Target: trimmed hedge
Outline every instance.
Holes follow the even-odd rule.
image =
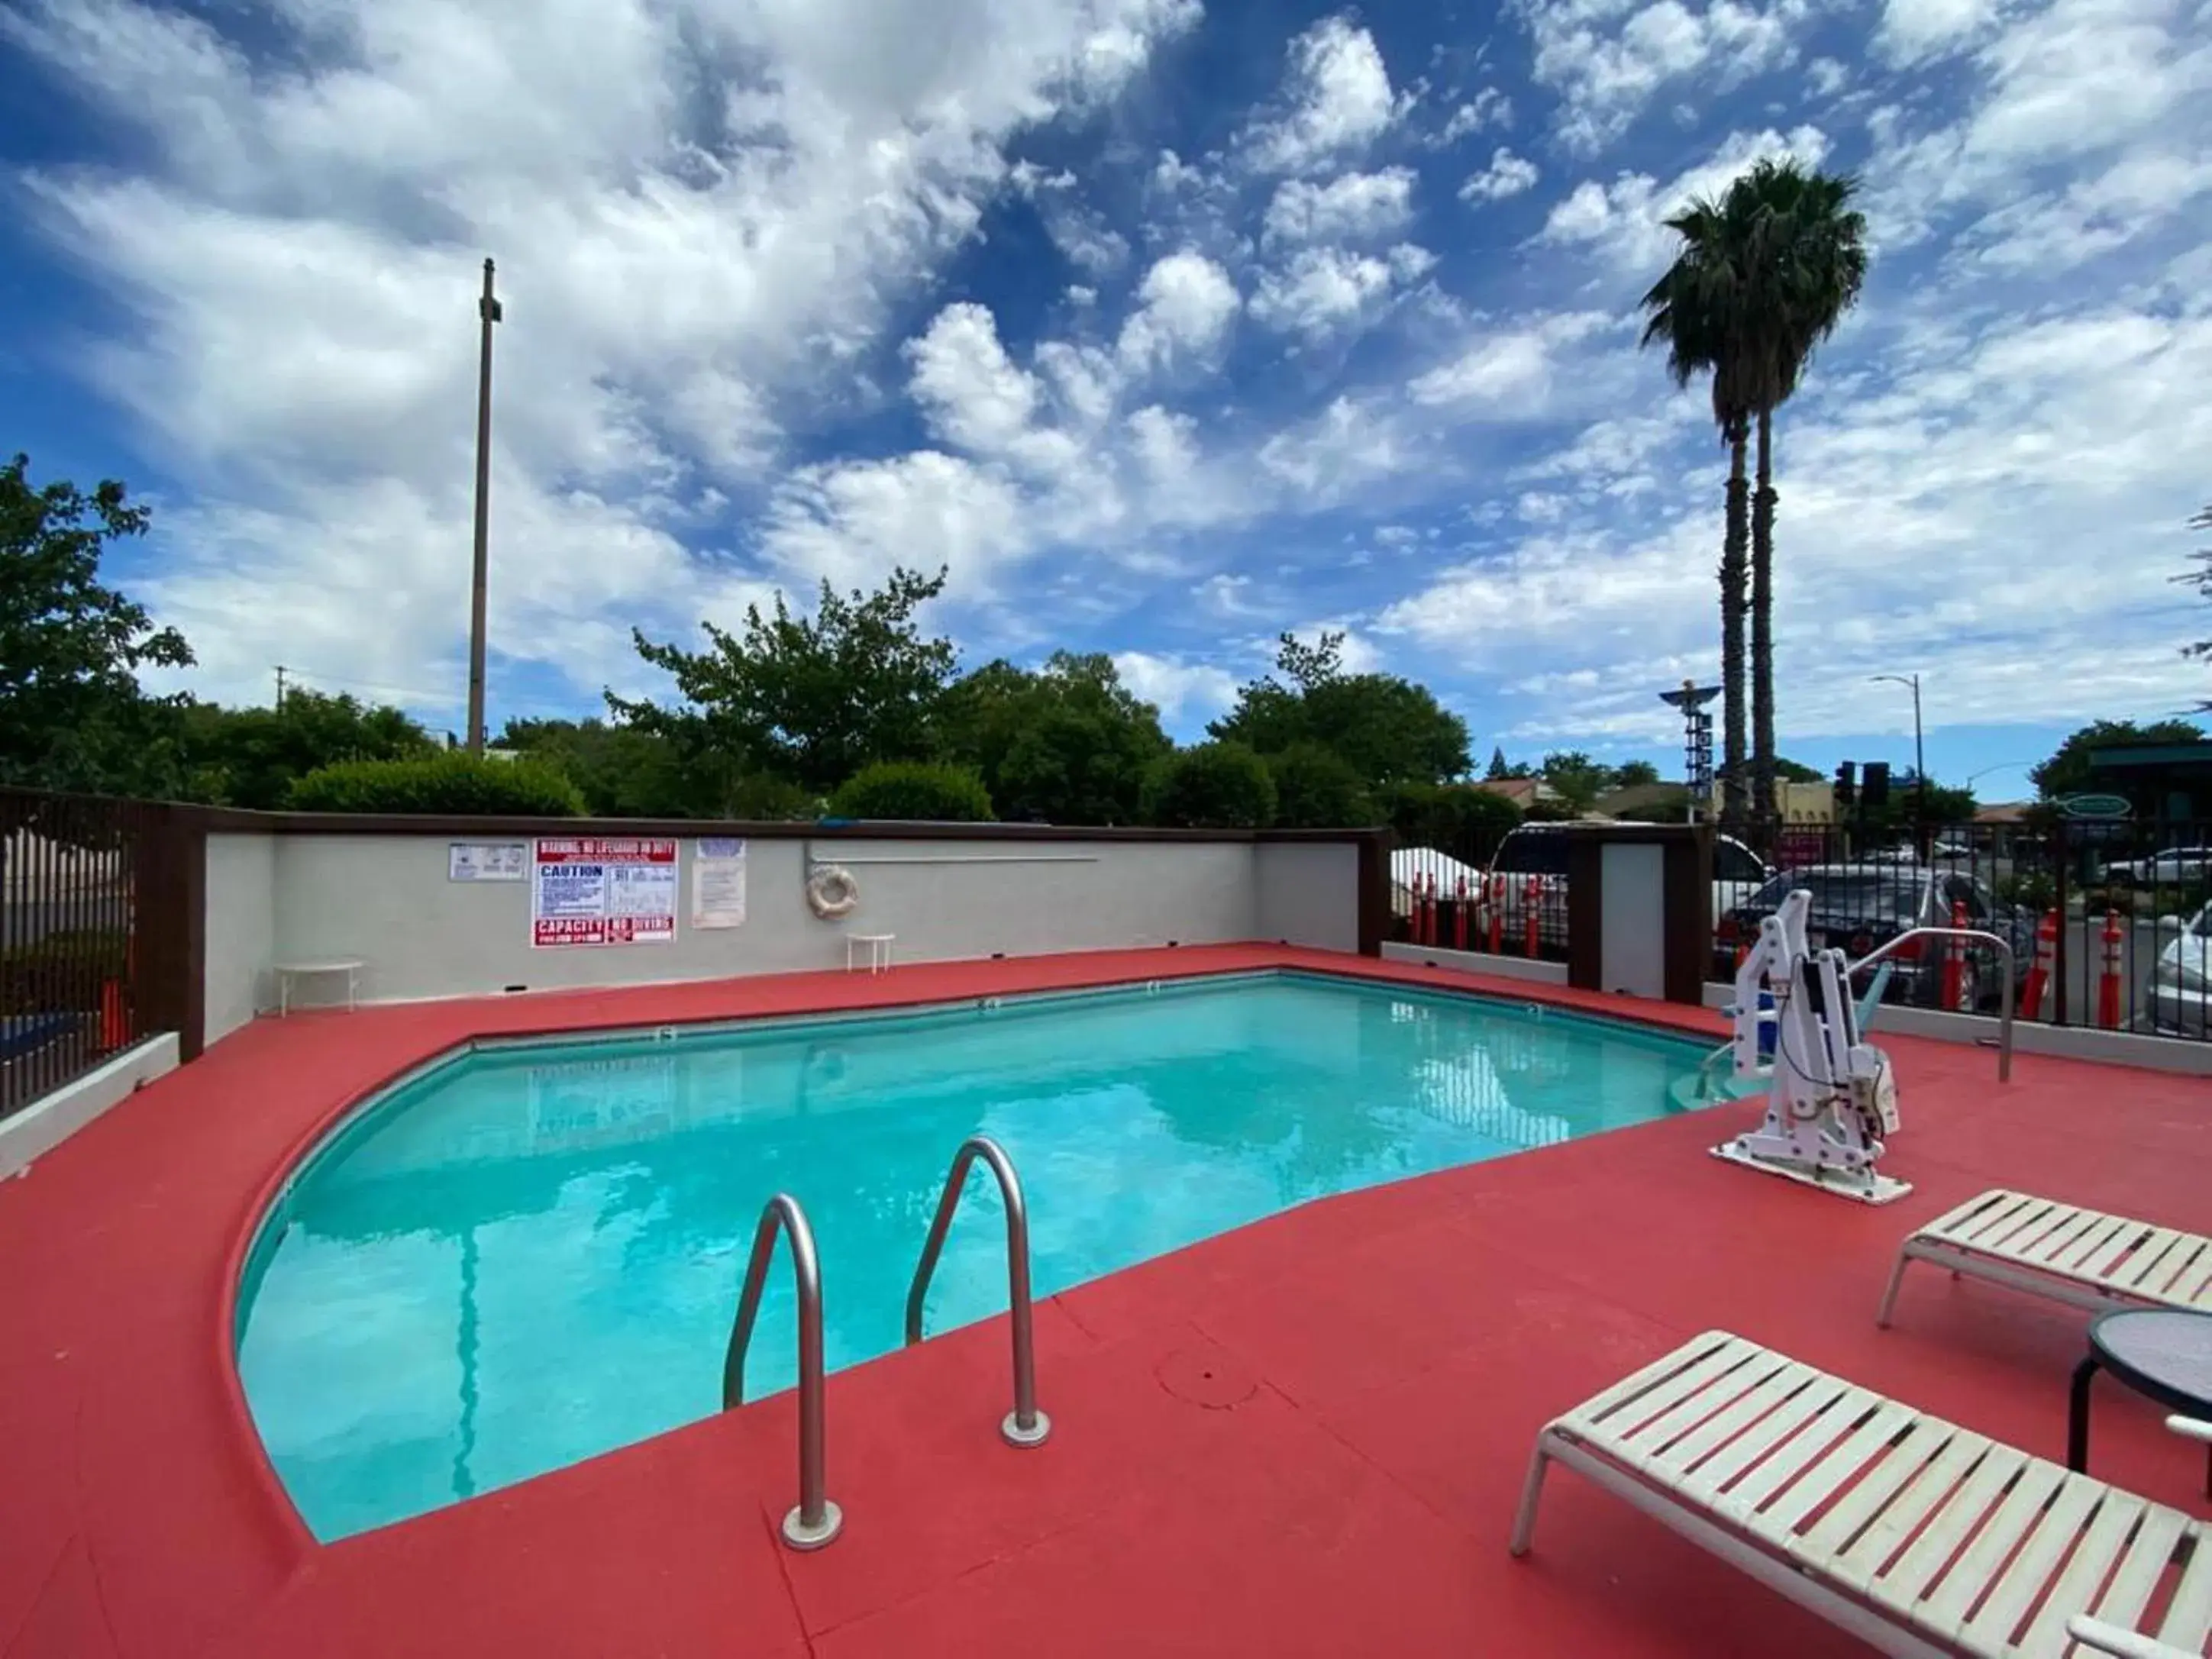
[[[934,822],[992,822],[995,817],[990,795],[981,776],[973,769],[935,763],[890,762],[870,764],[835,790],[828,803],[830,817],[857,819]]]
[[[1231,741],[1215,741],[1178,750],[1163,758],[1147,773],[1142,793],[1142,807],[1147,823],[1158,827],[1253,829],[1268,828],[1276,816],[1277,790],[1266,763],[1248,746]]]
[[[294,781],[288,802],[293,810],[323,812],[559,817],[582,816],[587,808],[580,791],[560,771],[532,759],[497,760],[455,750],[421,757],[344,762],[316,769]]]

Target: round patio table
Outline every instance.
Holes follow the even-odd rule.
[[[2094,1319],[2088,1330],[2088,1352],[2074,1372],[2069,1398],[2068,1465],[2072,1471],[2084,1472],[2087,1455],[2090,1381],[2100,1370],[2168,1409],[2199,1420],[2212,1420],[2212,1314],[2159,1308],[2110,1311]],[[2208,1449],[2207,1491],[2212,1495],[2212,1449]]]

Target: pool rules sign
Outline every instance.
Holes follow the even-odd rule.
[[[535,843],[532,864],[532,944],[539,948],[672,943],[679,890],[678,842],[674,839],[574,837],[538,839]]]

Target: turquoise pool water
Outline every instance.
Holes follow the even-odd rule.
[[[480,1049],[406,1083],[356,1118],[311,1161],[255,1244],[242,1297],[238,1360],[252,1414],[282,1478],[313,1531],[327,1540],[438,1507],[701,1418],[718,1408],[721,1359],[751,1231],[767,1196],[787,1189],[809,1212],[822,1260],[828,1364],[847,1366],[899,1346],[905,1293],[952,1152],[973,1132],[996,1136],[1016,1160],[1030,1200],[1036,1292],[1042,1297],[1315,1197],[1657,1118],[1702,1053],[1697,1043],[1555,1012],[1311,976],[1273,975],[869,1018],[793,1022],[692,1035]],[[953,1228],[927,1310],[933,1334],[1004,1310],[1004,1210],[981,1172]],[[781,1252],[752,1350],[749,1395],[790,1386],[795,1371],[792,1276]]]

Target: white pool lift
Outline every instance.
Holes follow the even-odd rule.
[[[1850,999],[1848,963],[1840,950],[1811,950],[1805,925],[1812,896],[1802,889],[1789,893],[1776,913],[1761,920],[1758,941],[1738,968],[1734,1006],[1733,1065],[1736,1077],[1771,1079],[1766,1112],[1759,1127],[1711,1149],[1715,1157],[1872,1205],[1888,1204],[1911,1190],[1910,1184],[1878,1173],[1876,1166],[1899,1121],[1893,1071],[1884,1051],[1861,1040],[1862,1017]]]

